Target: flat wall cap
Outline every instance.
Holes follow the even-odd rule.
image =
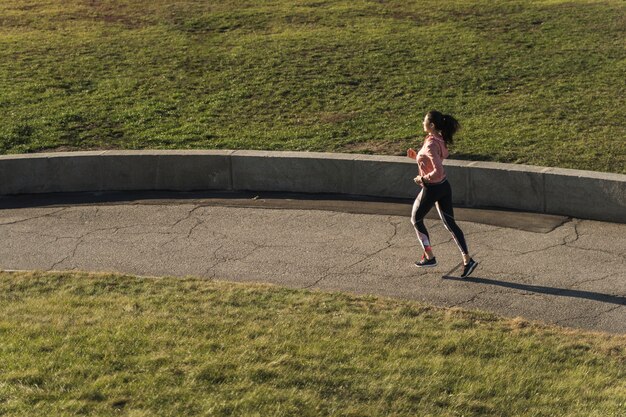
[[[315,152],[232,150],[104,150],[8,155],[0,155],[0,195],[54,192],[115,191],[126,190],[232,190],[287,191],[317,193],[333,193],[402,198],[414,197],[420,190],[412,180],[418,171],[415,161],[403,156],[373,155]],[[626,175],[622,174],[491,162],[451,160],[444,161],[448,178],[453,188],[453,200],[456,205],[472,207],[499,207],[626,223]]]

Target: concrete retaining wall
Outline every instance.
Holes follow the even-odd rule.
[[[418,174],[415,162],[403,157],[296,152],[238,151],[100,151],[0,156],[0,195],[61,192],[139,190],[166,190],[185,191],[204,190],[271,191],[345,194],[405,198],[413,198],[419,190],[412,180]],[[467,207],[495,207],[564,215],[589,219],[626,223],[626,175],[509,164],[445,160],[446,171],[453,190],[454,204]]]

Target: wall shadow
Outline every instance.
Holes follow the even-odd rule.
[[[260,206],[264,201],[279,201],[283,200],[301,201],[307,203],[325,201],[363,203],[375,203],[401,207],[403,214],[409,215],[413,199],[336,194],[316,194],[281,192],[253,191],[219,191],[116,191],[94,192],[58,193],[24,194],[20,195],[0,196],[0,209],[28,208],[67,205],[146,202],[150,200],[160,202],[184,200],[193,201],[200,201],[211,200],[228,201],[249,200]]]

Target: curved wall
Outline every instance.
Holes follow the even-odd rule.
[[[142,190],[163,190],[182,191],[203,190],[272,191],[345,194],[405,198],[413,198],[419,190],[412,180],[417,174],[415,162],[405,157],[298,152],[240,151],[112,151],[11,155],[0,156],[0,195],[63,192]],[[564,215],[581,218],[626,223],[626,175],[510,164],[446,160],[445,165],[456,205],[468,207],[492,207]]]

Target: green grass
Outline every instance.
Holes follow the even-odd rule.
[[[264,285],[229,284],[198,279],[153,278],[77,273],[0,273],[0,415],[7,416],[209,416],[558,416],[623,416],[626,411],[626,337],[580,332],[514,320],[507,320],[483,313],[441,309],[381,298],[291,290]]]
[[[422,138],[421,121],[425,112],[433,108],[456,115],[465,126],[452,153],[452,158],[522,163],[626,173],[626,18],[626,4],[621,0],[473,0],[434,1],[262,0],[171,1],[3,0],[0,4],[0,153],[93,149],[190,149],[195,148],[293,150],[403,154],[408,146],[418,146]]]

